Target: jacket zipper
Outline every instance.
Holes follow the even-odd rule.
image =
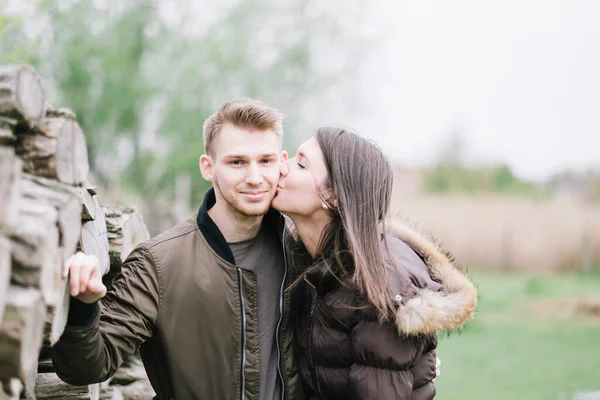
[[[280,330],[284,312],[284,288],[287,275],[287,262],[285,244],[285,225],[284,230],[282,234],[283,254],[284,258],[284,275],[280,291],[280,315],[276,331],[276,338],[278,354],[278,371],[281,382],[281,399],[284,400],[285,398],[285,382],[283,376],[282,358],[280,344]]]
[[[245,396],[245,378],[244,373],[245,363],[246,327],[245,306],[243,296],[243,286],[242,273],[241,268],[237,267],[236,266],[238,278],[238,292],[240,300],[240,304],[242,321],[241,344],[241,355],[240,378],[241,387],[240,394],[240,400],[244,400]]]

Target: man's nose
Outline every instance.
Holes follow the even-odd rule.
[[[248,184],[255,185],[262,183],[263,177],[261,173],[260,174],[260,169],[258,165],[252,163],[249,167],[248,172],[246,176],[246,181]]]

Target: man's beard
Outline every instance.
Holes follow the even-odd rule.
[[[227,203],[227,207],[235,211],[244,216],[251,217],[257,217],[264,216],[268,211],[270,207],[270,201],[263,211],[252,211],[245,209],[240,208],[224,195],[219,186],[217,178],[213,180],[213,185],[215,188],[215,190],[219,192],[221,198]]]

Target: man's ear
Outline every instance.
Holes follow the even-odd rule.
[[[213,161],[210,156],[206,155],[208,154],[204,154],[200,157],[199,162],[199,167],[202,175],[205,180],[209,182],[213,182]]]
[[[281,153],[280,157],[280,161],[282,162],[286,162],[288,159],[288,155],[287,151],[283,150]]]

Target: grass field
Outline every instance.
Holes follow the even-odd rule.
[[[442,362],[440,377],[435,381],[438,391],[437,400],[505,400],[514,399],[541,400],[572,399],[574,392],[600,390],[600,274],[574,274],[555,276],[535,276],[531,275],[484,273],[479,272],[471,274],[478,287],[480,300],[477,315],[461,333],[454,333],[439,340],[438,355]]]

